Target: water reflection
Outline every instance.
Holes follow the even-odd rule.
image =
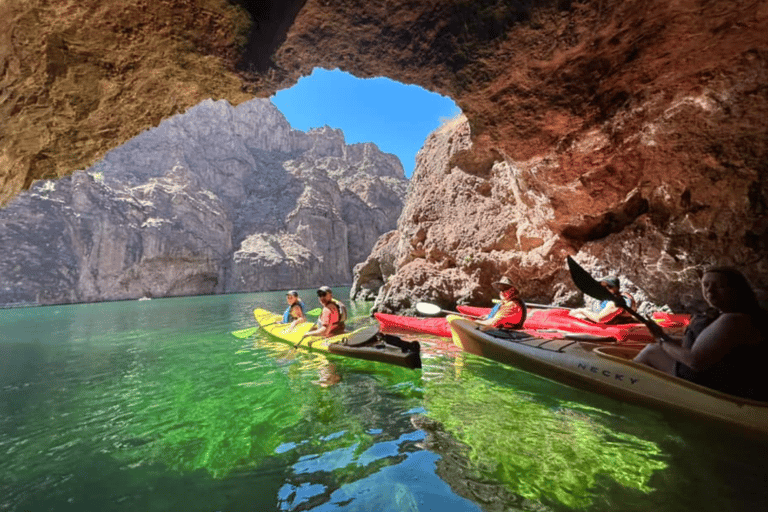
[[[127,510],[165,511],[258,510],[516,510],[708,510],[761,510],[766,502],[766,446],[558,384],[441,346],[439,340],[425,340],[422,371],[298,350],[259,334],[251,339],[239,339],[229,333],[253,326],[253,307],[280,310],[285,294],[274,293],[0,311],[0,459],[0,509],[76,511]],[[365,303],[351,310],[362,322],[368,321]]]
[[[462,356],[470,362],[459,362],[464,371],[446,371],[443,379],[431,379],[425,389],[424,402],[428,412],[427,419],[414,419],[415,423],[430,433],[426,446],[445,456],[438,466],[440,474],[460,493],[468,493],[473,500],[485,501],[487,497],[484,482],[499,481],[508,492],[522,500],[578,508],[589,506],[599,494],[601,479],[605,478],[622,486],[644,492],[650,492],[649,480],[655,472],[667,467],[662,451],[656,444],[617,429],[607,418],[612,417],[609,412],[537,393],[535,385],[510,387],[510,375],[517,373],[520,380],[529,374],[478,361],[476,366],[474,356]],[[460,468],[450,467],[458,461]]]

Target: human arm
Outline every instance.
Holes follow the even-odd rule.
[[[307,321],[306,317],[302,308],[299,304],[294,304],[291,309],[291,316],[295,319],[291,322],[290,327],[291,329],[295,328],[297,324]]]
[[[740,313],[724,313],[703,330],[696,338],[691,348],[686,348],[681,345],[667,342],[660,342],[661,349],[671,358],[689,367],[696,372],[706,370],[721,360],[730,352],[739,345],[756,343],[759,338],[759,332],[752,323],[748,315]]]
[[[292,315],[295,319],[294,322],[297,323],[307,321],[305,314],[302,308],[299,304],[294,304],[292,308]]]
[[[326,331],[327,331],[327,327],[325,326],[320,326],[307,332],[302,336],[302,340],[307,337],[314,336],[324,336]]]
[[[322,311],[317,323],[317,327],[307,332],[303,337],[312,336],[322,336],[327,337],[329,334],[332,327],[332,312],[329,307],[325,306]]]

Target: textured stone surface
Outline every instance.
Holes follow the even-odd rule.
[[[4,256],[0,264],[0,304],[73,302],[247,291],[313,286],[320,283],[343,284],[351,282],[351,266],[364,259],[380,235],[392,229],[402,206],[406,183],[399,160],[369,144],[346,145],[342,131],[325,128],[305,133],[291,129],[284,117],[268,100],[252,100],[235,108],[225,101],[207,101],[114,149],[93,167],[62,179],[39,181],[0,212],[0,240]]]
[[[2,201],[41,176],[62,175],[89,164],[106,151],[163,118],[206,97],[227,97],[237,104],[249,93],[265,97],[310,73],[314,67],[339,68],[361,77],[386,76],[451,96],[466,114],[471,129],[472,151],[454,154],[444,176],[458,209],[435,197],[430,208],[419,208],[419,219],[402,225],[417,245],[397,272],[413,268],[413,281],[426,283],[449,300],[488,296],[492,274],[503,271],[526,283],[531,298],[571,297],[573,290],[563,275],[565,254],[573,254],[593,272],[617,272],[659,303],[686,303],[696,286],[697,272],[710,262],[739,265],[762,291],[768,290],[767,145],[768,111],[768,1],[632,0],[621,2],[544,0],[517,2],[446,0],[367,2],[328,0],[243,2],[256,22],[236,74],[237,38],[245,25],[218,1],[15,1],[0,3],[2,115],[11,121],[2,128],[0,163]],[[437,232],[444,232],[451,243],[438,242]],[[462,263],[468,255],[481,263]],[[441,265],[439,281],[431,272]]]

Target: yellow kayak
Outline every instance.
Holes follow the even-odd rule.
[[[711,419],[762,435],[768,434],[768,403],[730,395],[695,384],[632,361],[641,348],[570,339],[542,339],[522,331],[480,331],[475,323],[462,317],[450,315],[448,319],[454,343],[465,351],[517,367],[571,385],[608,395],[621,400]]]
[[[410,368],[421,368],[420,349],[418,342],[406,342],[397,337],[380,333],[377,325],[364,327],[349,333],[344,333],[331,337],[314,336],[304,337],[307,332],[313,329],[314,324],[310,322],[304,322],[297,325],[292,329],[289,324],[282,323],[282,316],[263,309],[256,308],[254,312],[254,316],[259,325],[267,332],[282,341],[299,348],[322,351],[354,358],[377,361]]]

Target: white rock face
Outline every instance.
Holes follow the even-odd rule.
[[[112,151],[93,167],[57,181],[40,181],[0,211],[0,247],[4,248],[0,269],[0,304],[44,304],[295,288],[352,282],[351,266],[364,260],[380,235],[394,228],[403,205],[407,184],[400,161],[371,144],[345,145],[343,132],[326,127],[305,133],[293,129],[269,100],[256,99],[234,108],[227,102],[208,100],[146,132]]]

